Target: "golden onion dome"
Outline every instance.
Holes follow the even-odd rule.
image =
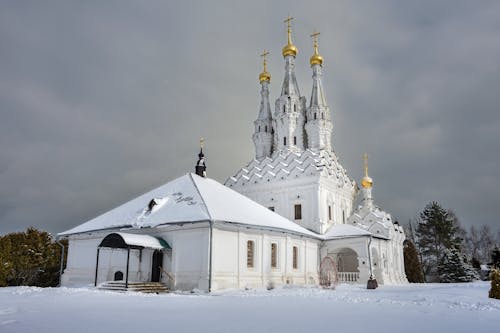
[[[282,52],[283,56],[285,57],[290,55],[295,57],[298,52],[298,50],[296,46],[290,43],[289,43],[283,47]]]
[[[314,65],[322,65],[323,61],[323,57],[321,55],[317,54],[313,54],[310,59],[310,62],[311,66]]]
[[[372,178],[366,176],[362,178],[361,183],[362,187],[368,189],[366,188],[371,188],[373,186],[373,182]]]
[[[266,72],[268,71],[263,71],[263,72],[259,74],[259,81],[262,83],[264,81],[270,82],[271,77],[270,73]]]
[[[322,65],[323,61],[323,58],[320,54],[319,56],[318,47],[318,42],[317,37],[318,37],[320,33],[318,32],[316,32],[311,35],[312,39],[313,37],[313,42],[314,52],[310,59],[310,62],[311,66],[316,65]]]

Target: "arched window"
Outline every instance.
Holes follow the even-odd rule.
[[[322,119],[324,119],[324,113],[321,114]]]
[[[268,128],[266,124],[265,126],[265,132],[267,133],[268,132]]]
[[[254,245],[254,241],[249,240],[248,242],[247,240],[247,268],[253,268],[254,266],[254,250],[255,246]]]
[[[294,111],[296,111],[296,104],[294,104]]]
[[[297,141],[296,136],[293,137],[294,145],[297,145]]]
[[[259,124],[258,128],[258,132],[262,131],[261,130],[261,126]]]
[[[345,225],[345,212],[346,211],[342,210],[342,220]]]
[[[287,141],[285,136],[283,139],[283,143],[286,147],[287,144]]]
[[[271,268],[277,268],[277,244],[275,243],[271,243]]]
[[[328,220],[332,220],[332,212],[331,205],[329,205],[328,208]]]
[[[114,281],[122,281],[123,279],[123,272],[119,271],[116,271],[114,275]]]
[[[317,114],[315,112],[314,114],[314,120],[318,119],[317,118]]]
[[[286,105],[283,105],[283,112],[287,111],[286,110]]]
[[[298,248],[297,246],[293,246],[293,261],[292,263],[293,269],[298,269]]]

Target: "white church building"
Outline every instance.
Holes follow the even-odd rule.
[[[367,158],[365,154],[365,173],[359,190],[357,183],[350,178],[332,148],[332,112],[326,100],[321,80],[323,60],[318,51],[317,34],[312,34],[314,50],[310,60],[312,71],[312,91],[309,99],[301,95],[295,75],[295,61],[298,50],[293,44],[289,17],[287,21],[288,42],[283,49],[285,72],[281,93],[271,110],[269,98],[270,75],[267,71],[264,52],[264,70],[259,76],[261,87],[261,103],[254,130],[255,157],[222,185],[207,176],[202,149],[194,172],[174,180],[68,231],[60,233],[58,237],[69,239],[67,266],[62,277],[62,285],[68,286],[112,284],[115,280],[128,286],[140,283],[159,283],[173,290],[201,290],[210,291],[230,288],[261,287],[289,284],[330,285],[337,282],[368,284],[372,288],[379,284],[394,284],[407,283],[404,269],[403,252],[404,231],[390,216],[375,205],[372,196],[373,181],[368,175]]]

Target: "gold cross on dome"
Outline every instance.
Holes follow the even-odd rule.
[[[200,138],[200,148],[203,148],[204,146],[204,142],[205,142],[204,138]]]
[[[267,70],[267,58],[266,58],[269,53],[267,50],[263,50],[265,51],[260,55],[263,59],[263,62],[264,72],[268,71]]]
[[[318,37],[320,34],[320,32],[316,32],[316,30],[314,33],[309,36],[313,38],[314,45],[317,46],[318,38]]]
[[[368,177],[368,154],[366,153],[364,153],[363,158],[364,164],[364,168],[365,176]]]
[[[291,22],[294,18],[290,16],[288,16],[284,21],[287,25],[287,31],[288,41],[288,45],[290,45],[292,44],[291,35]]]

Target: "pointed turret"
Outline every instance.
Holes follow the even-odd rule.
[[[259,79],[261,86],[261,100],[258,118],[254,121],[255,129],[252,137],[254,142],[256,154],[256,159],[261,160],[266,157],[270,157],[272,153],[273,136],[271,107],[269,101],[269,88],[268,86],[270,82],[271,76],[267,71],[267,60],[266,58],[269,52],[265,51],[261,56],[263,59],[263,72],[259,74]]]
[[[198,176],[202,177],[206,177],[206,167],[204,155],[203,150],[204,143],[204,139],[202,137],[200,140],[200,152],[198,155],[198,160],[195,167],[195,172]]]
[[[313,39],[313,44],[314,52],[310,59],[310,62],[313,72],[312,76],[313,80],[311,97],[309,106],[307,110],[307,122],[305,126],[308,139],[308,148],[315,150],[319,150],[324,149],[330,151],[332,150],[331,140],[332,128],[333,128],[331,120],[330,111],[325,96],[321,78],[322,76],[322,69],[323,59],[318,50],[318,40],[319,32],[315,32],[311,36]]]
[[[285,76],[282,87],[282,91],[281,95],[288,95],[286,96],[295,95],[300,96],[300,93],[296,79],[295,72],[295,58],[298,52],[298,50],[292,41],[291,21],[294,19],[292,17],[288,17],[284,22],[287,24],[287,44],[283,48],[282,53],[285,60]]]
[[[287,43],[283,48],[283,54],[285,61],[285,74],[280,97],[276,101],[275,105],[274,124],[275,131],[274,142],[274,150],[277,151],[284,149],[290,149],[296,151],[301,151],[306,147],[303,128],[305,121],[305,117],[306,99],[300,93],[295,74],[295,57],[298,51],[292,40],[292,34],[291,25],[292,17],[288,17],[285,21],[287,28]]]

